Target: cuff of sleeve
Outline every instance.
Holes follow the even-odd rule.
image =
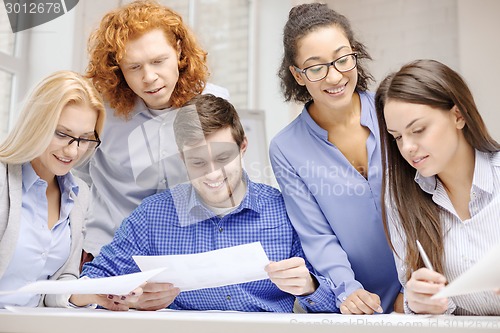
[[[70,301],[71,295],[68,295],[66,308],[97,308],[98,304],[90,304],[83,306],[78,306],[74,304]],[[79,278],[85,280],[90,278],[86,276],[85,276],[83,276]]]
[[[364,289],[362,285],[358,281],[354,280],[348,283],[344,282],[343,282],[337,287],[333,290],[336,296],[336,306],[340,309],[341,304],[345,301],[350,294],[359,289]]]
[[[97,308],[97,304],[90,304],[83,306],[78,306],[74,304],[68,300],[67,308],[78,308],[80,309],[85,308],[89,308],[96,309]]]
[[[312,274],[318,281],[319,285],[315,292],[309,295],[296,297],[298,301],[302,308],[308,312],[321,312],[336,313],[340,311],[335,305],[335,296],[329,286],[324,279],[319,277]]]

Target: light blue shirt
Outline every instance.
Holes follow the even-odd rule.
[[[290,219],[298,233],[308,260],[318,272],[333,281],[333,290],[337,298],[337,307],[355,290],[363,288],[380,296],[384,312],[392,312],[394,301],[401,289],[396,272],[393,256],[385,236],[381,214],[381,186],[382,176],[379,131],[372,93],[361,92],[361,124],[371,131],[366,143],[368,158],[368,179],[364,178],[335,146],[328,141],[328,132],[319,126],[309,115],[306,104],[301,114],[272,140],[270,147],[270,158],[275,175],[283,194]]]
[[[78,187],[70,173],[57,179],[61,190],[61,201],[60,216],[58,221],[50,231],[47,222],[48,204],[46,196],[47,183],[38,176],[29,162],[22,165],[23,185],[20,233],[13,256],[3,276],[0,277],[0,290],[14,290],[39,280],[46,280],[58,270],[69,258],[71,243],[71,235],[69,223],[69,214],[74,204],[70,196],[71,191],[78,193]],[[0,308],[10,305],[33,307],[38,306],[40,295],[22,293],[18,294],[0,295]]]
[[[137,98],[133,111],[128,120],[115,115],[113,109],[106,107],[106,115],[105,128],[101,139],[102,143],[88,164],[79,168],[77,175],[90,184],[92,199],[92,211],[87,224],[87,233],[84,244],[84,250],[96,256],[99,252],[101,247],[111,241],[115,232],[122,222],[146,197],[163,191],[186,180],[185,169],[178,153],[178,149],[174,139],[173,124],[177,109],[154,110],[149,109],[141,99]],[[210,93],[227,99],[230,95],[226,89],[208,83],[204,93]]]

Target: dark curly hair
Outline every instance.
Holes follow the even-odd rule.
[[[180,15],[172,10],[154,1],[148,0],[141,0],[133,2],[107,14],[103,17],[99,28],[92,33],[89,40],[89,55],[90,59],[86,75],[91,79],[98,90],[118,115],[127,118],[132,110],[135,102],[136,95],[128,85],[118,64],[123,57],[126,43],[131,39],[137,38],[150,31],[159,28],[163,30],[167,39],[172,46],[176,47],[179,41],[181,52],[179,63],[179,78],[170,100],[173,107],[180,107],[192,98],[203,91],[208,77],[208,69],[206,63],[207,53],[199,47],[193,34],[184,23]]]
[[[278,75],[281,80],[281,88],[286,101],[307,102],[312,98],[306,87],[298,84],[288,68],[295,65],[295,59],[297,55],[297,48],[299,40],[314,31],[320,28],[330,26],[336,26],[343,30],[352,48],[358,55],[358,66],[357,64],[358,77],[356,89],[360,91],[364,91],[368,89],[368,82],[374,79],[364,66],[364,59],[372,59],[368,53],[365,46],[355,38],[348,19],[344,16],[329,8],[326,4],[314,3],[297,5],[290,10],[288,20],[284,27],[283,40],[284,53]]]

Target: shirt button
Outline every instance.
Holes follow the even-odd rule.
[[[342,300],[345,301],[346,299],[345,295],[343,298],[342,296]]]
[[[222,234],[223,230],[223,227],[219,227],[218,231],[219,229],[219,233],[220,231]]]
[[[45,259],[47,257],[47,253],[46,252],[42,252],[44,253],[41,253],[42,258]]]
[[[229,295],[227,295],[226,298],[226,300],[230,301],[231,300],[231,296]]]
[[[307,299],[308,304],[312,305],[316,304],[315,303],[313,300],[309,299]]]

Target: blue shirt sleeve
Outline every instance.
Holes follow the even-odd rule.
[[[313,271],[315,270],[308,261],[303,251],[300,240],[296,232],[294,232],[291,257],[300,257],[304,259],[306,263],[306,266],[313,277],[319,284],[319,285],[315,292],[309,295],[296,297],[302,308],[308,312],[329,313],[336,313],[340,312],[339,308],[336,305],[336,299],[331,287],[331,281]]]
[[[83,267],[81,277],[86,276],[90,278],[95,278],[121,275],[139,272],[141,271],[133,259],[131,255],[148,255],[148,247],[147,237],[141,235],[148,230],[143,226],[147,225],[147,218],[140,205],[129,217],[125,219],[115,234],[112,242],[104,246],[92,262],[86,263]]]
[[[332,281],[331,289],[336,296],[335,304],[338,309],[341,304],[353,291],[364,287],[356,279],[347,256],[334,232],[314,198],[302,180],[292,169],[277,145],[272,142],[270,148],[270,155],[272,166],[283,195],[291,222],[301,238],[302,246],[310,262],[318,272],[327,272],[327,277]]]

